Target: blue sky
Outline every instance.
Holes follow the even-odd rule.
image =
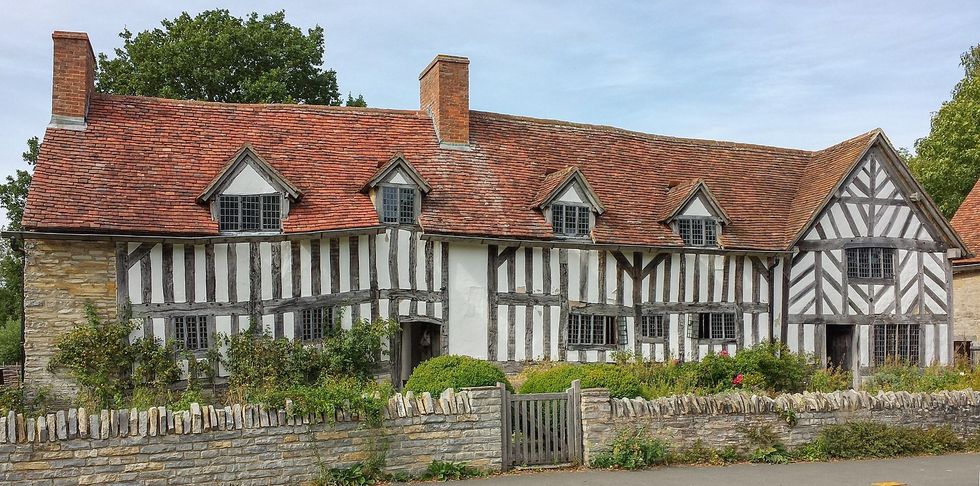
[[[236,1],[223,4],[199,1],[140,2],[134,1],[31,0],[5,3],[0,24],[0,92],[4,98],[0,118],[0,173],[5,174],[23,166],[19,157],[29,136],[42,135],[50,115],[52,30],[87,31],[97,52],[107,52],[122,44],[117,35],[125,26],[135,32],[159,26],[160,19],[228,5],[236,15],[285,9],[289,22],[306,28],[318,24],[326,30],[326,66],[337,70],[342,90],[363,94],[371,107],[417,108],[417,74],[437,52],[470,57],[472,109],[610,125],[657,134],[739,141],[811,149],[821,148],[876,127],[883,127],[895,145],[909,147],[928,132],[930,118],[962,75],[958,55],[980,41],[980,2],[829,2],[767,2],[746,0],[725,2],[534,2],[528,1],[362,2]]]

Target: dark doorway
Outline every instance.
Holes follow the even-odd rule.
[[[826,325],[826,341],[827,367],[837,367],[843,370],[850,370],[852,366],[852,346],[854,326],[850,325]]]
[[[423,321],[401,321],[400,349],[400,386],[407,381],[415,367],[424,361],[439,355],[441,348],[441,324]]]

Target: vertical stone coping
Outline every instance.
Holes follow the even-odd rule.
[[[873,394],[863,391],[848,390],[829,393],[815,393],[781,394],[774,397],[744,393],[730,393],[707,396],[680,395],[647,400],[640,398],[610,398],[612,417],[623,417],[736,414],[773,413],[790,410],[797,412],[816,412],[901,409],[930,409],[954,407],[980,407],[980,392],[966,389],[955,391],[942,391],[931,393],[898,391]]]
[[[121,437],[151,437],[178,434],[200,434],[215,431],[277,427],[288,427],[329,422],[355,422],[360,420],[357,411],[338,409],[332,418],[319,414],[295,415],[291,401],[287,400],[284,409],[274,409],[261,404],[235,404],[222,407],[192,403],[187,410],[171,410],[164,406],[152,407],[144,410],[132,409],[89,411],[82,407],[61,410],[36,417],[28,417],[11,411],[0,418],[0,443],[39,443],[81,439],[107,439]],[[389,399],[383,411],[385,419],[409,418],[430,415],[468,415],[473,413],[471,389],[457,391],[448,388],[436,397],[426,392],[417,395],[410,391],[396,394]]]

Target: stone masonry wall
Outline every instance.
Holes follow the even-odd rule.
[[[975,349],[980,349],[980,271],[954,272],[953,281],[953,290],[954,294],[953,305],[954,323],[953,328],[954,340],[961,341],[972,341]]]
[[[462,462],[485,469],[501,469],[501,393],[495,386],[458,391],[447,390],[440,397],[403,395],[397,395],[389,401],[382,428],[372,428],[341,412],[332,423],[315,416],[290,417],[285,410],[272,410],[252,405],[217,408],[192,404],[189,411],[169,411],[162,407],[145,410],[106,410],[88,416],[83,409],[72,409],[34,419],[12,414],[0,419],[0,484],[15,486],[32,485],[119,483],[147,485],[204,484],[297,484],[314,480],[322,468],[342,468],[367,459],[373,452],[386,450],[386,470],[420,473],[434,460]]]
[[[30,391],[42,387],[49,387],[52,397],[63,400],[73,396],[78,390],[68,377],[48,371],[48,364],[56,349],[57,340],[67,331],[84,320],[84,307],[87,302],[93,303],[101,316],[114,319],[116,312],[115,256],[113,244],[107,241],[43,240],[30,239],[24,242],[27,256],[25,272],[25,381]]]
[[[774,398],[745,394],[731,394],[702,397],[690,395],[670,397],[653,400],[632,399],[611,399],[606,389],[591,389],[582,391],[582,411],[585,460],[588,464],[591,456],[605,449],[621,430],[631,427],[642,427],[656,437],[667,439],[675,449],[689,447],[699,440],[706,446],[719,449],[727,446],[746,447],[745,432],[751,428],[770,426],[787,446],[794,447],[810,441],[827,425],[863,420],[913,427],[949,426],[962,437],[980,431],[980,393],[971,390],[933,393],[883,392],[876,395],[851,390],[846,392],[789,394]],[[785,421],[786,410],[792,410],[798,421],[793,427]]]

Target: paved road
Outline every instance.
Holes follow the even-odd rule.
[[[722,467],[674,466],[634,472],[616,471],[591,471],[587,470],[522,472],[454,483],[478,486],[501,485],[526,486],[552,486],[607,485],[630,486],[650,485],[691,486],[717,486],[750,485],[773,486],[787,485],[800,486],[822,485],[845,486],[868,486],[878,482],[895,481],[909,485],[980,486],[980,454],[956,454],[944,456],[931,456],[882,460],[848,461],[825,463],[799,463],[784,465],[744,464]]]

